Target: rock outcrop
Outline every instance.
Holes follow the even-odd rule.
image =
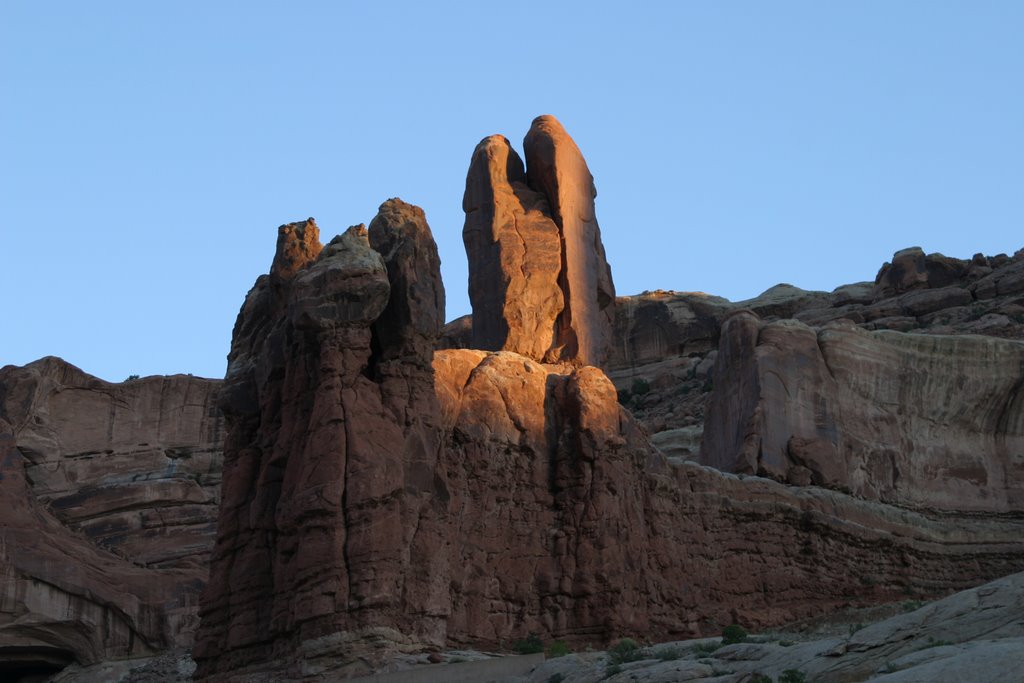
[[[621,406],[613,383],[596,367],[541,363],[511,351],[430,350],[440,332],[437,305],[442,299],[430,234],[419,211],[393,200],[383,206],[369,233],[355,227],[304,262],[271,270],[293,273],[290,280],[263,276],[249,294],[236,327],[222,402],[228,427],[222,510],[196,654],[199,680],[240,680],[255,673],[289,681],[371,671],[397,652],[452,646],[501,647],[532,632],[577,643],[600,643],[626,635],[660,638],[712,634],[736,620],[755,628],[815,616],[845,605],[941,594],[1024,568],[1024,520],[1013,514],[931,514],[813,486],[795,487],[754,476],[740,477],[690,463],[671,464]],[[279,246],[277,259],[306,251]],[[298,226],[285,226],[286,235],[306,235]]]
[[[474,151],[467,177],[463,206],[466,216],[463,237],[470,264],[469,293],[474,312],[470,345],[474,348],[512,351],[542,361],[556,345],[556,321],[566,305],[558,277],[562,268],[562,241],[558,227],[552,219],[546,195],[529,188],[522,160],[503,136],[495,135],[484,139]]]
[[[765,324],[753,313],[737,312],[724,322],[700,461],[728,471],[762,474],[801,485],[812,483],[908,507],[995,513],[1020,512],[1024,505],[1024,343],[977,336],[939,336],[863,330],[850,323],[832,323],[818,331],[792,319]]]
[[[46,358],[26,366],[0,368],[0,506],[4,510],[0,524],[0,591],[0,671],[52,672],[69,663],[90,664],[103,660],[155,654],[171,647],[189,647],[197,624],[198,595],[206,577],[220,488],[222,423],[215,401],[220,382],[185,376],[143,378],[113,385],[91,376],[57,358]]]
[[[503,136],[488,136],[476,147],[468,173],[464,201],[466,219],[463,236],[469,258],[471,299],[473,310],[471,346],[479,349],[513,351],[543,362],[571,361],[583,365],[604,365],[610,351],[615,297],[615,291],[600,234],[594,204],[596,193],[592,176],[576,144],[553,116],[542,116],[535,119],[523,143],[528,166],[524,172],[522,161]]]
[[[198,678],[279,661],[315,670],[318,650],[347,639],[352,647],[382,637],[374,629],[385,626],[407,635],[430,632],[438,584],[428,568],[433,551],[432,509],[443,501],[444,483],[435,476],[440,437],[431,359],[443,318],[444,297],[436,248],[421,209],[390,199],[367,229],[357,225],[322,248],[298,249],[290,244],[310,234],[311,222],[283,226],[271,275],[260,278],[247,297],[236,324],[222,404],[229,432],[225,444],[225,479],[217,542],[202,610],[202,626],[195,651]]]
[[[675,683],[686,680],[695,683],[741,683],[755,680],[755,674],[773,680],[798,679],[823,683],[840,683],[868,680],[884,683],[1001,683],[1019,678],[1024,668],[1024,625],[1019,617],[1024,611],[1024,574],[1016,574],[923,606],[919,601],[906,601],[898,606],[901,613],[872,623],[835,624],[843,627],[842,635],[825,633],[812,637],[797,630],[753,636],[743,642],[724,644],[720,639],[663,643],[638,651],[638,661],[619,666],[620,672],[609,671],[610,659],[605,653],[583,653],[549,660],[524,677],[511,679],[506,683],[542,683],[555,678],[566,683]]]
[[[898,252],[890,263],[882,265],[876,280],[839,286],[832,293],[807,291],[785,284],[776,285],[753,299],[735,302],[701,293],[655,291],[617,299],[613,352],[606,367],[627,406],[667,452],[696,461],[708,398],[714,383],[712,376],[723,322],[732,311],[748,309],[767,322],[793,318],[815,328],[843,319],[865,330],[887,330],[935,335],[973,334],[1024,341],[1024,253],[986,257],[979,254],[966,261],[937,254],[926,254],[917,247]]]

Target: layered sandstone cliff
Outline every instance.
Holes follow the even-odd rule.
[[[101,381],[56,358],[46,358],[21,368],[10,366],[0,369],[0,499],[0,565],[4,579],[0,585],[0,671],[53,671],[72,661],[83,663],[157,653],[171,646],[190,646],[195,628],[199,589],[205,581],[220,490],[222,422],[214,403],[219,382],[184,376],[146,378],[115,385]]]
[[[818,330],[791,319],[765,324],[755,314],[741,311],[725,319],[714,374],[714,386],[704,427],[701,461],[725,471],[756,473],[802,485],[813,483],[908,507],[971,512],[1010,513],[1024,511],[1024,343],[981,336],[945,336],[862,330],[852,323],[832,323]]]
[[[753,299],[736,302],[701,293],[655,291],[617,299],[613,350],[606,367],[627,405],[667,455],[684,459],[698,459],[708,398],[714,385],[713,374],[724,319],[734,311],[749,309],[766,322],[795,319],[815,328],[843,319],[867,331],[887,330],[935,335],[977,335],[1024,341],[1024,253],[956,259],[912,248],[901,251],[881,267],[875,281],[839,286],[832,292],[807,291],[785,284],[776,285]]]
[[[392,199],[366,232],[356,227],[318,251],[311,222],[282,227],[275,264],[250,292],[238,318],[222,402],[228,427],[223,504],[196,655],[200,680],[239,680],[257,673],[285,681],[364,672],[382,665],[393,653],[454,645],[501,647],[532,632],[577,643],[598,643],[629,634],[654,639],[716,633],[734,620],[755,628],[825,613],[840,606],[939,594],[1024,568],[1024,521],[1007,505],[982,515],[916,510],[817,486],[792,486],[755,476],[738,476],[690,463],[671,464],[622,406],[612,381],[599,368],[543,364],[515,352],[457,349],[429,352],[440,331],[441,286],[429,231],[420,211]]]

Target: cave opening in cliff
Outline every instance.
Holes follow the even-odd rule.
[[[0,648],[0,680],[11,683],[44,683],[75,661],[73,653],[65,649],[50,647],[27,647],[6,647]]]

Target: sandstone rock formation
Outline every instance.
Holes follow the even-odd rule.
[[[510,350],[545,362],[572,361],[582,364],[603,365],[610,351],[615,292],[595,213],[593,178],[577,146],[554,116],[536,118],[523,143],[528,165],[525,174],[521,160],[504,136],[485,137],[474,152],[467,178],[464,206],[466,221],[463,234],[470,265],[470,296],[475,314],[472,321],[472,347],[488,350]]]
[[[699,433],[703,426],[708,397],[714,384],[712,373],[723,319],[734,310],[750,309],[768,323],[792,317],[815,328],[844,319],[865,330],[889,330],[937,335],[970,334],[1024,340],[1024,253],[986,257],[979,254],[966,261],[911,248],[895,254],[892,263],[883,264],[876,280],[840,286],[832,292],[809,292],[782,283],[752,299],[734,302],[704,294],[657,291],[617,299],[613,353],[606,367],[626,405],[668,453],[695,460],[698,456]]]
[[[319,255],[279,244],[277,259],[309,253],[271,272],[292,272],[292,277],[261,277],[247,298],[236,326],[223,402],[228,429],[223,500],[216,547],[195,655],[200,680],[240,680],[257,672],[285,681],[370,671],[396,652],[457,645],[499,648],[531,632],[583,644],[629,635],[657,638],[712,634],[736,620],[755,627],[819,615],[843,605],[939,594],[1024,568],[1024,521],[1013,515],[930,514],[817,487],[794,487],[757,477],[739,477],[690,463],[670,464],[619,403],[614,385],[598,368],[546,365],[516,353],[460,349],[430,352],[438,336],[441,294],[432,242],[420,211],[392,199],[371,224],[369,238],[359,227],[332,241]],[[289,240],[306,235],[299,225],[284,227]]]
[[[535,359],[544,359],[556,344],[555,324],[565,305],[558,278],[562,268],[562,244],[559,229],[552,218],[545,194],[528,188],[523,162],[505,137],[496,135],[484,139],[475,149],[467,177],[463,206],[466,216],[463,236],[470,264],[469,292],[473,309],[471,344],[473,348],[514,351]]]
[[[339,638],[373,640],[377,626],[389,626],[409,635],[432,631],[431,616],[440,586],[427,568],[433,548],[431,509],[440,503],[444,485],[434,474],[439,442],[437,403],[433,387],[431,358],[442,321],[444,300],[436,249],[421,210],[391,199],[383,204],[369,231],[357,225],[322,248],[298,249],[291,244],[309,234],[310,223],[282,226],[271,277],[260,278],[247,297],[236,324],[222,404],[229,431],[225,444],[225,481],[216,548],[202,611],[203,624],[195,650],[199,678],[279,659],[315,668],[315,652]]]
[[[724,322],[700,461],[725,470],[761,474],[800,484],[814,483],[905,506],[994,513],[1020,512],[1024,505],[1024,343],[977,336],[942,336],[863,331],[852,324],[833,323],[819,330],[791,320],[764,324],[753,313],[737,312]]]
[[[144,378],[120,384],[107,384],[56,358],[45,358],[22,368],[11,366],[0,369],[0,533],[0,591],[0,672],[52,672],[71,662],[89,664],[108,659],[155,654],[169,647],[190,645],[196,625],[196,608],[212,544],[220,484],[222,423],[214,402],[220,382],[185,376]]]

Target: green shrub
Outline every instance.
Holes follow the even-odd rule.
[[[682,650],[677,647],[665,647],[667,648],[662,648],[657,651],[654,656],[661,661],[674,661],[682,658],[683,654]]]
[[[739,624],[733,624],[724,628],[722,635],[722,644],[725,645],[740,643],[746,641],[748,634]]]
[[[749,680],[749,683],[773,683],[772,679],[768,676],[759,672],[755,672]]]
[[[125,382],[129,382],[135,380],[137,380],[141,377],[137,374],[131,374],[126,378]]]
[[[618,664],[609,664],[606,668],[605,673],[607,678],[608,677],[615,675],[621,672],[621,666]]]
[[[795,669],[787,669],[781,673],[778,679],[778,683],[806,683],[806,677],[804,673]]]
[[[706,642],[696,645],[694,649],[695,655],[699,657],[711,654],[722,646],[722,643]]]
[[[557,672],[548,677],[547,683],[561,683],[565,680],[565,675],[561,672]]]
[[[568,645],[563,640],[555,640],[548,646],[547,653],[547,658],[555,658],[568,655],[571,651]]]
[[[625,638],[620,641],[608,651],[609,657],[609,662],[613,665],[617,665],[629,662],[637,661],[643,658],[643,652],[635,640],[629,638]]]
[[[650,392],[650,384],[646,379],[638,378],[633,381],[631,388],[631,394],[635,396],[640,396]]]
[[[527,638],[518,640],[513,644],[513,650],[520,654],[532,654],[544,652],[544,643],[536,633],[530,633]]]

